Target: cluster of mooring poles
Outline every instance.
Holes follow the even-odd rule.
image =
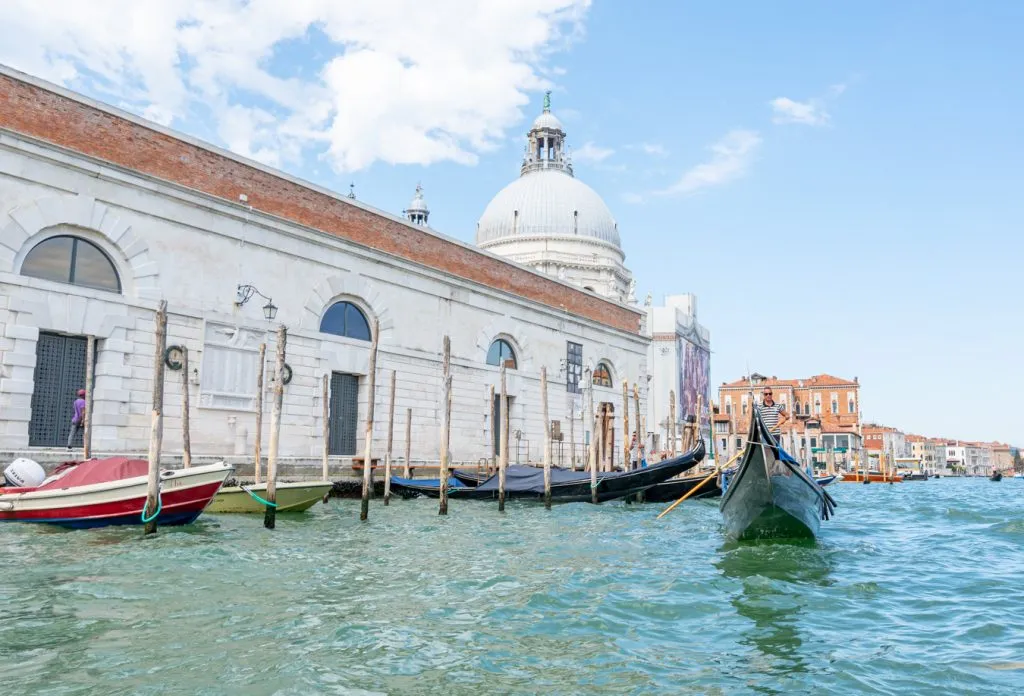
[[[163,434],[164,377],[167,358],[167,302],[161,301],[156,312],[147,498],[143,513],[146,534],[155,533],[161,505],[159,471]],[[267,461],[264,527],[275,529],[279,448],[286,369],[287,329],[283,324],[277,329]],[[451,469],[451,411],[453,398],[450,338],[443,337],[441,380],[439,459],[440,480],[439,515],[448,515],[448,480]],[[505,511],[510,429],[506,365],[501,364],[497,408],[494,387],[489,388],[488,406],[500,421],[490,427],[498,429],[498,455],[487,460],[487,472],[498,471],[498,510]],[[373,437],[379,326],[377,319],[372,320],[368,372],[368,395],[364,440],[360,520],[367,521],[373,486]],[[591,473],[592,503],[598,503],[599,471],[613,469],[612,452],[602,455],[601,443],[610,424],[594,408],[593,383],[589,384],[586,409],[592,416],[593,427],[584,465]],[[622,381],[623,469],[631,469],[633,453],[646,445],[646,422],[640,408],[640,390],[637,384],[632,385],[633,418],[634,430],[630,431],[630,382]],[[541,406],[544,429],[543,457],[544,505],[550,510],[553,451],[552,421],[549,416],[547,367],[540,367]],[[262,484],[262,441],[267,344],[260,344],[255,402],[254,481]],[[190,416],[188,349],[182,345],[180,353],[183,468],[191,467]],[[390,379],[387,437],[384,458],[384,506],[390,504],[397,374],[392,369]],[[87,348],[86,408],[83,438],[85,459],[91,456],[93,386],[91,377],[95,358],[95,339],[89,338]],[[322,377],[322,477],[329,479],[329,375]],[[668,455],[677,455],[677,430],[675,392],[669,391]],[[403,476],[411,478],[412,408],[407,408]],[[682,434],[683,452],[694,446],[699,435],[699,422],[684,424]],[[575,414],[570,415],[571,461],[575,469]],[[698,415],[702,405],[698,396]]]

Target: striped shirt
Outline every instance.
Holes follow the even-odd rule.
[[[780,418],[780,414],[784,412],[783,406],[777,402],[770,405],[762,404],[758,406],[758,410],[765,425],[769,431],[774,433],[778,428]]]

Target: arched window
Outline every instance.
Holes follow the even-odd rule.
[[[120,293],[121,286],[118,274],[110,258],[96,245],[84,239],[72,236],[61,235],[49,238],[41,242],[31,249],[25,259],[21,269],[22,275],[68,284]]]
[[[495,366],[505,365],[508,369],[517,369],[517,359],[514,350],[508,341],[499,338],[493,341],[488,351],[487,358],[487,364]]]
[[[353,303],[346,301],[339,301],[332,305],[325,313],[321,321],[320,332],[361,340],[371,341],[371,332],[367,319],[361,310]]]
[[[595,386],[612,387],[612,382],[611,371],[607,363],[602,361],[598,363],[592,374],[592,381]]]

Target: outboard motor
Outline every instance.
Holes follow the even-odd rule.
[[[44,469],[36,462],[30,459],[24,458],[19,458],[14,460],[11,464],[7,466],[3,473],[4,479],[8,486],[17,487],[36,487],[42,484],[46,477]]]

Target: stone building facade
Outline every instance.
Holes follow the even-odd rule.
[[[822,463],[834,453],[837,466],[850,467],[859,462],[867,440],[862,442],[860,413],[859,382],[856,377],[850,380],[824,374],[802,379],[781,379],[755,373],[736,381],[719,386],[719,411],[732,420],[729,456],[743,449],[743,440],[748,432],[753,408],[761,402],[764,388],[771,387],[774,401],[782,405],[791,417],[783,429],[783,446],[800,455],[802,459]]]
[[[444,236],[409,220],[396,217],[28,76],[0,69],[0,451],[9,453],[63,444],[75,390],[85,382],[82,347],[87,336],[97,340],[93,387],[93,448],[100,452],[143,452],[148,444],[154,348],[153,315],[160,299],[169,305],[168,345],[188,348],[190,373],[167,371],[164,451],[181,451],[180,390],[190,389],[193,452],[217,456],[246,455],[253,447],[258,346],[267,343],[268,393],[277,324],[288,327],[287,361],[291,375],[286,390],[280,452],[287,457],[316,458],[322,450],[321,378],[330,377],[331,452],[343,458],[363,451],[363,422],[370,397],[375,401],[375,457],[384,450],[390,371],[398,375],[394,451],[403,453],[406,409],[412,409],[412,458],[436,461],[439,441],[442,335],[451,337],[453,374],[452,451],[456,461],[473,461],[493,456],[495,415],[489,388],[499,389],[499,362],[508,361],[511,430],[518,434],[520,459],[538,458],[543,435],[539,388],[539,368],[548,367],[552,420],[570,417],[563,395],[578,376],[571,374],[574,364],[607,365],[618,377],[636,380],[647,373],[648,338],[640,331],[644,312]],[[380,349],[375,395],[368,391],[368,322],[379,321]],[[619,402],[615,387],[593,386],[595,403]],[[612,422],[609,447],[621,447],[621,427]],[[268,321],[263,306],[276,307],[274,321]]]

